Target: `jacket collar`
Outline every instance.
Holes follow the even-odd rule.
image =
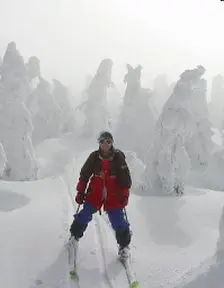
[[[102,160],[113,160],[113,159],[115,155],[115,151],[113,147],[112,148],[109,153],[108,155],[104,155],[99,147],[98,151],[98,157]]]

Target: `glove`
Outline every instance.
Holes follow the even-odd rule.
[[[81,179],[80,179],[77,185],[76,190],[80,193],[84,194],[87,184],[86,182],[85,182]]]
[[[80,205],[84,203],[85,199],[85,194],[83,193],[78,192],[75,198],[76,203],[78,203]]]
[[[76,188],[78,192],[75,198],[75,201],[80,205],[84,203],[86,195],[85,196],[85,191],[87,184],[86,182],[81,179],[80,179],[78,183]]]
[[[120,193],[121,197],[120,198],[120,203],[124,206],[126,206],[128,204],[129,196],[129,189],[123,189]]]

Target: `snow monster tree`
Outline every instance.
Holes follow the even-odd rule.
[[[16,48],[16,44],[13,42],[9,43],[3,59],[3,63],[0,69],[1,80],[0,81],[0,102],[1,106],[0,117],[0,126],[1,134],[0,139],[5,151],[7,159],[7,165],[4,179],[18,181],[36,179],[38,167],[37,162],[35,158],[34,151],[31,139],[33,128],[31,120],[31,116],[25,104],[30,92],[30,88],[26,73],[26,70],[23,59]]]
[[[186,150],[191,160],[192,169],[202,171],[206,169],[208,165],[211,155],[213,151],[213,145],[212,138],[213,134],[212,127],[209,117],[208,106],[206,98],[207,90],[207,82],[205,79],[201,78],[205,72],[204,67],[200,66],[193,70],[189,76],[192,88],[191,89],[190,99],[191,107],[191,111],[193,123],[192,128],[192,132],[190,136],[187,140],[185,144]]]
[[[124,81],[127,85],[124,98],[123,105],[117,126],[116,133],[116,141],[120,147],[126,150],[134,151],[141,160],[144,160],[145,156],[145,152],[147,148],[151,142],[151,138],[154,128],[155,124],[156,114],[155,108],[151,102],[150,106],[150,100],[152,96],[152,92],[148,89],[141,88],[141,74],[142,68],[140,65],[135,68],[128,64],[127,69],[128,71],[124,78]]]
[[[203,158],[204,152],[210,144],[211,131],[207,125],[205,104],[203,99],[205,91],[205,82],[201,77],[205,71],[204,67],[199,66],[195,69],[187,70],[182,73],[179,80],[176,84],[171,95],[164,106],[161,114],[156,124],[154,135],[154,140],[152,145],[148,151],[147,159],[147,163],[144,175],[145,183],[145,188],[151,188],[153,194],[157,194],[165,195],[169,194],[174,195],[182,195],[184,191],[184,184],[190,168],[194,162],[191,157],[198,159],[203,159],[203,163],[207,160]],[[198,155],[194,156],[191,150],[195,142],[197,143],[197,151]],[[204,122],[203,128],[197,123]],[[204,144],[205,138],[208,142]],[[203,134],[203,130],[206,135]],[[204,128],[205,126],[209,129]]]
[[[109,116],[107,108],[107,90],[112,84],[111,78],[112,70],[113,63],[111,59],[104,59],[100,64],[97,71],[86,92],[87,99],[77,108],[84,114],[85,119],[84,124],[81,128],[80,134],[85,137],[90,138],[96,137],[101,130],[105,130],[109,128]]]

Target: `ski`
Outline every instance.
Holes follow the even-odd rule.
[[[125,270],[127,278],[129,284],[129,288],[140,288],[140,284],[139,281],[137,281],[134,275],[134,273],[131,264],[131,260],[130,253],[128,257],[122,257],[120,254],[118,257],[118,261],[121,263]],[[113,231],[108,218],[107,217],[103,217],[103,218],[106,223],[111,229]]]
[[[70,275],[70,279],[73,280],[78,280],[78,274],[76,268],[72,268],[74,269],[71,269],[69,273]]]
[[[124,267],[126,274],[129,285],[129,288],[140,288],[140,284],[139,281],[137,281],[134,275],[133,269],[132,269],[130,260],[130,256],[126,258],[119,257],[119,260],[123,267]]]
[[[78,241],[72,236],[71,235],[67,244],[68,257],[69,271],[70,279],[74,280],[78,280],[77,264],[77,259],[78,245]]]

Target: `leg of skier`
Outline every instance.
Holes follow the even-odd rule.
[[[92,219],[92,215],[98,211],[92,206],[92,205],[87,202],[84,203],[83,208],[79,213],[74,215],[74,219],[72,224],[71,225],[70,230],[71,234],[77,241],[83,236],[85,231],[87,228],[88,224]]]
[[[130,257],[129,246],[129,245],[131,241],[131,236],[130,225],[127,220],[123,209],[114,209],[107,212],[108,216],[112,226],[115,232],[117,242],[119,246],[119,250],[118,254],[121,262],[124,266],[129,284],[129,288],[140,288],[139,282],[137,281],[132,268],[131,265],[129,255]]]
[[[120,209],[116,208],[118,209],[113,209],[107,212],[108,214],[109,219],[113,229],[114,229],[117,242],[119,246],[119,253],[118,251],[119,256],[123,259],[129,257],[129,245],[131,241],[131,236],[130,225],[125,217],[125,215],[123,209]]]
[[[92,215],[97,211],[88,202],[84,202],[83,209],[78,213],[74,215],[74,219],[70,227],[70,230],[71,236],[67,245],[68,250],[69,264],[73,263],[72,264],[72,267],[70,271],[70,277],[73,279],[78,279],[77,268],[77,255],[79,239],[83,236],[88,224],[92,219]]]

